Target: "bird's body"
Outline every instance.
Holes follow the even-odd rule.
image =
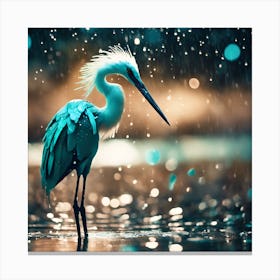
[[[106,76],[110,74],[120,74],[126,78],[129,82],[136,86],[143,95],[165,121],[169,124],[166,118],[149,93],[141,80],[138,68],[135,59],[130,52],[125,51],[121,48],[117,46],[110,48],[110,51],[105,51],[101,54],[93,57],[91,62],[87,63],[81,70],[81,87],[87,90],[86,95],[90,94],[94,87],[106,97],[106,104],[103,108],[99,108],[85,100],[73,100],[69,102],[58,111],[47,126],[45,135],[43,139],[44,145],[41,168],[42,185],[48,194],[62,179],[75,169],[77,173],[77,183],[73,206],[79,239],[81,237],[79,219],[79,212],[81,214],[85,235],[87,238],[87,231],[84,201],[86,178],[90,170],[91,163],[98,149],[99,137],[99,131],[109,131],[116,126],[120,120],[124,106],[124,96],[123,91],[120,85],[106,82]],[[80,206],[78,206],[78,192],[80,176],[83,176],[83,191]]]
[[[67,175],[75,168],[77,171],[77,175],[87,176],[90,169],[91,162],[97,151],[99,139],[99,135],[98,110],[90,103],[84,100],[72,100],[59,110],[49,124],[47,128],[46,133],[43,139],[45,143],[41,168],[42,184],[48,193]]]

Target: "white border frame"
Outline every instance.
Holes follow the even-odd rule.
[[[7,1],[1,1],[1,82],[0,116],[1,126],[1,159],[0,220],[1,224],[0,247],[0,279],[136,279],[280,279],[279,262],[279,145],[279,33],[279,4],[278,0],[248,1],[154,1],[150,0],[134,1],[36,1]],[[124,27],[132,26],[139,27],[253,27],[253,253],[249,255],[207,254],[173,255],[68,255],[28,255],[27,240],[27,88],[27,35],[28,27],[73,27],[71,26]]]

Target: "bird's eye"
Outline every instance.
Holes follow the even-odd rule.
[[[127,72],[130,78],[133,77],[134,77],[133,70],[132,72],[131,68],[127,68]]]
[[[131,68],[127,67],[127,72],[130,79],[135,83],[137,80]]]
[[[135,76],[132,70],[132,69],[127,67],[127,71],[128,75],[131,80],[135,85],[137,87],[138,84],[139,86],[139,81]]]

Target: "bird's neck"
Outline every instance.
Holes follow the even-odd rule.
[[[121,117],[123,111],[124,105],[124,96],[123,91],[121,86],[117,84],[107,82],[105,77],[109,74],[115,73],[107,70],[108,71],[100,71],[97,76],[95,83],[97,90],[103,94],[106,98],[106,105],[101,109],[100,118],[101,119],[100,124],[101,128],[109,129],[116,125],[119,121]]]

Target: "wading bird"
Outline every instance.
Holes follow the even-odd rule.
[[[80,240],[81,234],[79,218],[79,213],[81,216],[85,239],[88,236],[84,201],[87,176],[90,170],[92,160],[97,152],[99,140],[99,132],[106,131],[112,131],[117,126],[122,114],[124,106],[124,96],[122,88],[119,84],[111,83],[107,82],[106,76],[110,74],[120,74],[139,90],[140,92],[158,113],[168,125],[170,125],[167,119],[149,93],[141,79],[136,61],[130,50],[126,51],[118,46],[110,47],[109,51],[103,51],[98,55],[92,57],[91,61],[85,64],[81,69],[81,73],[80,88],[86,89],[86,97],[90,94],[94,87],[106,97],[106,105],[100,109],[86,100],[72,100],[59,110],[48,124],[43,140],[44,144],[41,167],[41,171],[42,185],[48,196],[53,188],[66,176],[75,169],[77,173],[77,180],[73,206],[74,213],[78,236]],[[83,178],[83,186],[80,207],[78,204],[78,192],[80,179],[81,175]]]

